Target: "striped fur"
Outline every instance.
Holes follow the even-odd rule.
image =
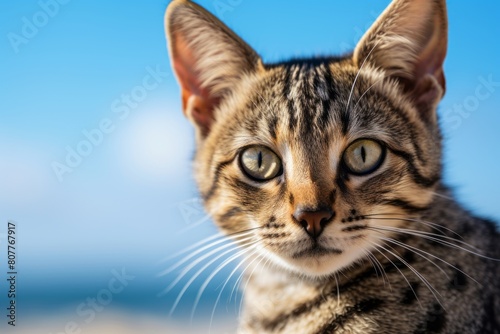
[[[435,110],[446,89],[442,65],[446,51],[446,5],[442,0],[395,0],[360,41],[352,56],[294,60],[276,64],[264,64],[252,49],[207,11],[187,0],[174,0],[167,10],[166,25],[170,54],[182,91],[184,112],[198,131],[194,173],[206,208],[218,226],[244,248],[251,248],[245,294],[245,310],[239,333],[500,333],[500,266],[494,258],[500,258],[500,237],[493,223],[474,217],[459,206],[441,181],[441,137]],[[239,163],[240,152],[251,145],[264,145],[276,153],[283,163],[283,173],[269,181],[259,182],[246,176]],[[383,144],[385,155],[382,165],[372,173],[360,176],[350,173],[343,158],[348,145],[361,138],[369,138]],[[320,235],[312,239],[293,215],[298,208],[328,208],[333,213]]]

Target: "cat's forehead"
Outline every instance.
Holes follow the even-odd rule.
[[[360,73],[348,57],[335,59],[294,61],[268,66],[261,72],[252,85],[247,86],[237,95],[237,99],[244,102],[234,115],[236,131],[240,136],[243,132],[249,137],[265,138],[269,141],[284,140],[305,142],[316,145],[321,145],[334,139],[365,136],[372,137],[371,132],[375,132],[379,135],[391,116],[389,110],[397,108],[391,105],[389,99],[383,98],[384,88],[376,84],[379,77],[376,71],[366,70]]]
[[[278,64],[264,66],[269,78],[265,80],[266,84],[263,88],[278,93],[284,93],[286,98],[291,99],[299,97],[311,100],[325,100],[334,98],[339,93],[347,91],[350,87],[352,83],[352,79],[358,70],[352,63],[351,58],[327,58],[321,59],[294,60]]]

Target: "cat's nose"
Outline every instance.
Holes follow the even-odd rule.
[[[330,222],[334,214],[332,210],[328,209],[310,210],[305,209],[301,208],[297,208],[293,215],[293,216],[302,226],[305,230],[312,238],[318,238],[323,231],[325,226]]]

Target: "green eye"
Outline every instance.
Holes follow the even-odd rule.
[[[239,161],[240,163],[240,167],[247,176],[257,181],[267,181],[277,176],[282,173],[282,164],[280,158],[272,151],[266,147],[262,146],[252,146],[245,149],[240,155]]]
[[[357,175],[363,175],[368,174],[376,170],[382,163],[385,157],[385,149],[381,144],[376,141],[368,139],[360,139],[351,144],[344,153],[343,158],[345,164],[351,173]]]

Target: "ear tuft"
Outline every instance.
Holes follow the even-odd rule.
[[[259,62],[259,58],[255,52],[231,30],[211,14],[200,6],[188,0],[173,0],[168,7],[165,16],[165,27],[172,66],[178,79],[182,92],[183,111],[199,130],[199,134],[203,137],[208,134],[212,123],[216,119],[215,110],[224,97],[228,95],[244,74],[255,71]]]

